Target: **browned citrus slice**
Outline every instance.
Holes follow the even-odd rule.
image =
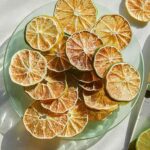
[[[69,37],[66,43],[66,53],[68,57],[71,64],[76,68],[80,70],[85,71],[91,70],[93,69],[92,66],[93,56],[96,50],[102,46],[102,41],[94,34],[87,31],[84,31],[76,33]]]
[[[71,68],[72,67],[66,55],[66,43],[67,37],[64,36],[62,40],[52,48],[50,52],[45,56],[47,60],[48,64],[46,65],[48,65],[48,69],[53,71],[60,72],[65,71]]]
[[[126,0],[126,7],[130,15],[134,18],[138,20],[143,22],[147,22],[150,21],[150,0]]]
[[[107,46],[105,47],[104,47],[98,50],[95,55],[94,60],[94,68],[96,72],[99,77],[104,78],[105,76],[105,74],[109,67],[116,63],[123,62],[123,59],[121,53],[114,47]]]
[[[78,101],[78,102],[72,109],[68,111],[67,116],[68,116],[68,120],[67,125],[66,125],[64,130],[63,131],[59,136],[60,137],[72,137],[82,132],[86,126],[88,122],[88,115],[86,107],[83,102]]]
[[[68,91],[67,89],[66,91],[62,96],[57,99],[54,99],[50,101],[42,102],[41,106],[42,104],[42,108],[43,107],[46,109],[50,110],[51,112],[58,113],[64,113],[70,109],[75,105],[78,98],[78,92],[76,88],[72,87],[68,87]]]
[[[84,101],[87,107],[88,106],[90,108],[98,110],[107,110],[112,109],[118,107],[118,103],[114,101],[110,98],[107,95],[104,88],[104,84],[101,89],[99,91],[95,92],[91,92],[83,91],[83,95]]]
[[[99,91],[100,88],[102,88],[102,81],[101,80],[97,80],[99,81],[95,81],[90,83],[84,83],[80,82],[79,85],[81,88],[87,91]]]
[[[140,85],[141,81],[140,76],[137,70],[132,66],[126,63],[119,63],[114,65],[113,65],[109,70],[106,76],[106,89],[108,93],[114,100],[121,101],[130,101],[135,98],[138,93],[139,89],[140,89]]]
[[[25,36],[26,40],[31,47],[35,49],[39,50],[43,52],[48,51],[56,44],[57,44],[58,41],[62,39],[63,35],[63,31],[58,21],[55,17],[47,16],[39,16],[37,17],[36,17],[28,23],[27,27],[26,28]]]
[[[46,77],[45,76],[45,81],[37,84],[37,85],[25,88],[25,92],[29,94],[33,99],[38,100],[44,100],[55,99],[61,96],[65,92],[66,86],[65,79],[65,75],[63,73],[59,74],[61,73],[51,72],[49,71]]]
[[[42,107],[40,101],[36,101],[30,106],[29,106],[25,112],[23,119],[23,122],[26,128],[31,134],[33,136],[39,139],[49,139],[53,138],[57,135],[61,133],[66,125],[67,121],[67,115],[65,114],[58,115],[58,114],[51,113],[51,112],[47,110]]]
[[[36,84],[40,82],[45,78],[47,71],[47,62],[46,60],[39,52],[26,49],[23,49],[14,54],[11,60],[11,62],[9,68],[9,72],[11,80],[17,84],[24,86],[30,86]]]
[[[93,4],[92,1],[92,0],[58,0],[57,4],[56,5],[54,14],[57,19],[59,20],[63,27],[65,32],[69,34],[73,34],[75,32],[86,30],[90,30],[93,25],[95,24],[96,20],[96,9]]]
[[[124,49],[130,42],[132,37],[132,32],[129,24],[125,18],[119,15],[105,15],[99,19],[93,28],[93,32],[99,36],[99,38],[101,38],[104,44],[104,45],[113,46],[120,50]]]

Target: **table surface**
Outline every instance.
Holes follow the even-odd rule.
[[[26,16],[33,10],[51,1],[49,0],[0,0],[0,45],[6,40],[8,39],[18,24]],[[129,132],[127,130],[130,117],[130,115],[128,115],[128,117],[121,123],[116,127],[107,133],[101,140],[97,139],[95,139],[93,143],[94,144],[93,146],[88,149],[90,150],[99,150],[97,149],[106,150],[125,150],[127,149],[128,139],[129,141],[128,136]],[[124,4],[124,0],[112,0],[110,1],[103,0],[99,1],[100,4],[114,10],[114,12],[119,13],[124,16],[128,19],[132,27],[134,33],[137,37],[142,48],[143,48],[144,44],[146,40],[150,34],[150,24],[140,23],[130,17],[126,11]],[[2,143],[4,139],[3,135],[0,135],[0,142]],[[7,146],[7,148],[2,148],[1,146],[1,150],[9,150]],[[17,149],[12,149],[12,147],[9,148],[12,150],[16,150]],[[74,146],[72,149],[76,149]],[[23,148],[18,149],[21,150],[25,148]],[[8,141],[8,145],[9,143],[11,141]],[[52,148],[52,150],[55,149],[56,148]],[[5,143],[7,143],[6,140]],[[16,116],[17,118],[17,113]]]

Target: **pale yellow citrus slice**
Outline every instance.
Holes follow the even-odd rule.
[[[58,40],[61,40],[63,36],[63,31],[61,26],[58,21],[55,17],[47,16],[38,16],[33,19],[28,23],[26,28],[25,35],[26,40],[31,47],[35,49],[39,50],[43,52],[48,51],[60,41]]]
[[[83,95],[84,101],[87,107],[98,110],[108,110],[118,107],[118,103],[114,101],[110,98],[108,96],[105,91],[104,86],[104,85],[98,90],[100,91],[93,92],[83,91]]]
[[[27,87],[25,88],[25,92],[29,94],[31,97],[32,98],[36,100],[47,100],[59,98],[64,93],[66,89],[66,81],[65,76],[62,72],[61,74],[59,73],[49,71],[47,74],[46,78],[45,76],[45,81],[37,84],[37,85],[29,87]]]
[[[141,81],[140,76],[137,70],[132,66],[126,63],[116,63],[118,64],[114,64],[109,70],[106,76],[106,89],[108,93],[114,100],[121,101],[130,101],[135,98],[138,93],[139,89],[140,89],[140,85]]]
[[[32,105],[27,108],[24,114],[23,121],[24,124],[27,130],[28,131],[29,131],[31,135],[39,139],[51,139],[58,135],[59,134],[63,131],[66,125],[67,121],[67,115],[65,114],[57,114],[51,113],[51,112],[47,110],[42,107],[40,101],[35,101]]]
[[[73,66],[79,70],[86,71],[94,69],[92,67],[93,56],[96,50],[102,46],[102,41],[94,34],[87,31],[84,31],[76,33],[69,37],[66,43],[66,53],[68,57],[70,62]]]
[[[47,59],[47,63],[48,69],[56,72],[62,72],[67,70],[71,68],[72,67],[66,55],[66,42],[67,38],[65,35],[62,40],[55,45],[48,54],[45,55],[46,59]]]
[[[130,42],[132,37],[132,32],[129,24],[125,18],[119,15],[115,15],[115,14],[113,15],[105,15],[99,19],[93,28],[92,31],[100,37],[98,38],[101,38],[104,44],[105,45],[109,46],[113,46],[120,50],[124,49]]]
[[[126,0],[125,3],[126,3],[126,7],[128,11],[131,16],[139,21],[146,22],[150,21],[150,0]]]
[[[30,86],[36,84],[40,82],[45,78],[47,71],[47,62],[43,55],[42,56],[39,52],[26,49],[24,49],[15,53],[12,58],[11,61],[9,68],[9,73],[10,77],[13,82],[22,86]]]
[[[57,99],[52,99],[54,100],[42,102],[41,106],[42,104],[42,108],[43,107],[46,109],[50,110],[51,112],[58,113],[64,113],[73,107],[76,103],[78,99],[78,90],[76,88],[72,87],[68,87],[68,88],[62,96]]]
[[[96,9],[94,6],[92,2],[92,0],[58,0],[57,4],[56,5],[54,13],[55,17],[59,20],[63,27],[65,32],[69,34],[73,34],[75,32],[86,30],[90,30],[93,25],[95,24],[96,20]]]
[[[106,71],[110,68],[109,67],[116,63],[123,62],[123,59],[121,54],[115,47],[105,46],[107,47],[100,48],[96,53],[94,59],[94,65],[93,65],[96,72],[99,77],[104,78],[105,76]]]
[[[82,132],[86,126],[88,122],[88,113],[86,107],[83,102],[78,101],[78,102],[72,109],[68,111],[67,116],[68,116],[68,120],[67,125],[66,125],[64,130],[63,131],[59,136],[60,137],[72,137]]]

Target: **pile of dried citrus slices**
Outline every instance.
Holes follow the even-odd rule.
[[[131,65],[124,62],[121,52],[131,42],[132,34],[130,26],[126,19],[119,15],[108,15],[102,16],[97,22],[96,17],[96,9],[91,0],[86,0],[82,1],[78,0],[73,1],[67,0],[58,0],[55,7],[54,16],[45,16],[45,15],[36,17],[27,24],[25,32],[25,40],[31,47],[31,49],[23,49],[14,54],[11,60],[9,71],[10,77],[13,82],[24,87],[24,91],[35,101],[26,110],[24,114],[23,121],[26,128],[34,137],[41,139],[50,139],[54,137],[72,137],[82,132],[87,125],[89,121],[100,121],[111,115],[112,112],[118,109],[119,105],[118,101],[130,101],[135,98],[140,88],[140,82],[141,80],[138,71]]]

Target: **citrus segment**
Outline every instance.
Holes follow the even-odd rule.
[[[143,22],[147,22],[150,21],[150,0],[126,0],[126,7],[130,15],[134,18],[138,20]]]
[[[94,26],[92,30],[93,32],[99,36],[99,38],[101,38],[104,44],[105,45],[109,46],[113,46],[120,50],[124,49],[130,42],[131,41],[132,33],[130,26],[126,19],[119,15],[104,15],[104,16],[100,18]]]
[[[51,112],[58,113],[64,113],[70,109],[75,105],[78,98],[78,93],[77,89],[76,89],[72,87],[68,87],[68,89],[62,96],[57,99],[54,99],[50,101],[45,102],[41,102],[43,103],[41,104],[43,108],[44,107],[46,109],[50,110]]]
[[[56,5],[54,14],[57,19],[59,20],[63,27],[65,32],[69,34],[73,34],[75,32],[86,30],[90,30],[93,25],[95,24],[96,20],[96,9],[93,4],[92,1],[92,0],[58,0],[57,4]]]
[[[38,83],[42,81],[44,78],[47,72],[47,64],[46,60],[39,52],[26,49],[23,49],[14,54],[11,60],[11,62],[9,68],[9,72],[11,80],[17,84],[24,86],[30,86]]]
[[[26,109],[23,119],[23,122],[26,128],[31,134],[33,136],[40,139],[50,139],[61,133],[64,129],[65,126],[67,122],[67,118],[66,114],[62,114],[60,115],[52,113],[51,112],[47,110],[42,107],[40,101],[35,101],[33,104]]]
[[[31,47],[38,50],[43,51],[41,52],[49,51],[58,41],[62,39],[63,35],[63,31],[58,21],[55,17],[45,16],[39,16],[37,17],[36,17],[27,24],[25,35],[26,40]]]
[[[96,72],[99,77],[104,78],[105,76],[106,71],[107,71],[110,66],[116,63],[123,62],[123,59],[121,53],[114,47],[113,47],[108,46],[104,47],[98,50],[95,55],[94,60],[94,68]]]
[[[71,68],[72,67],[70,63],[69,62],[68,58],[67,58],[65,50],[66,50],[66,43],[67,37],[64,36],[62,40],[52,48],[50,52],[47,54],[45,56],[47,60],[48,69],[53,71],[60,72],[65,71]]]
[[[82,132],[86,126],[88,122],[88,115],[86,107],[83,102],[78,101],[78,102],[72,109],[68,111],[67,116],[68,116],[68,120],[67,125],[66,125],[64,130],[63,131],[59,136],[60,137],[72,137]]]
[[[118,107],[118,103],[114,101],[110,98],[107,95],[105,91],[104,86],[100,89],[98,90],[100,91],[95,92],[91,92],[83,91],[83,95],[84,101],[87,107],[88,106],[90,108],[98,110],[108,110]]]
[[[137,70],[132,66],[126,63],[119,63],[114,65],[113,65],[109,70],[106,76],[106,89],[108,93],[114,100],[121,101],[130,101],[135,98],[138,93],[139,89],[140,89],[140,85],[141,81],[140,76]]]

